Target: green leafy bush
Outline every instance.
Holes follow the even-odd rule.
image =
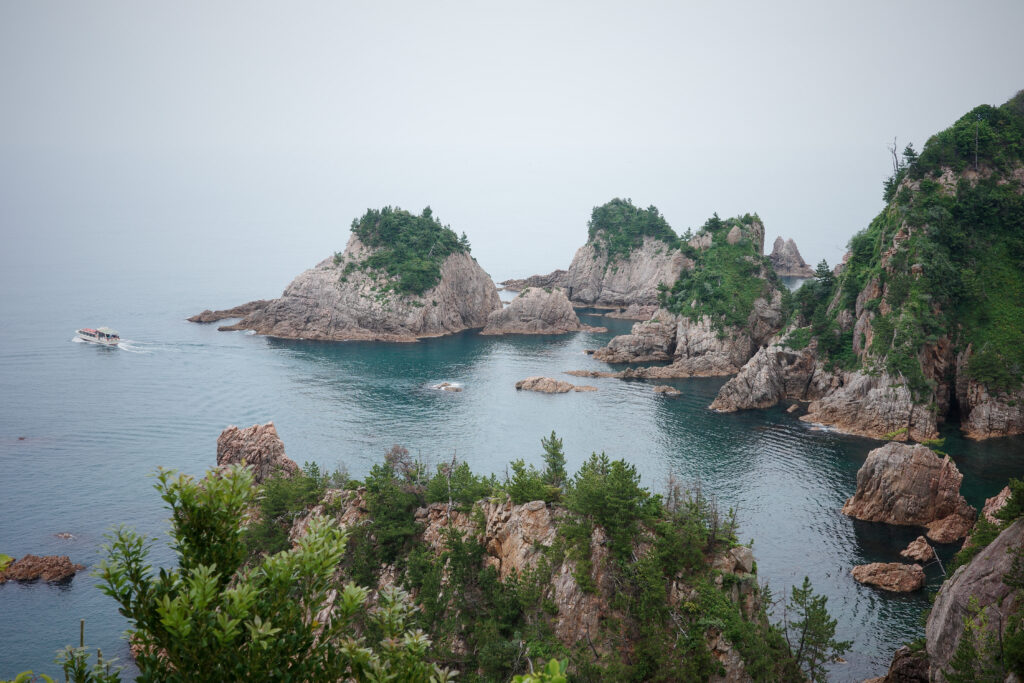
[[[634,206],[630,199],[615,198],[603,205],[594,208],[588,226],[588,241],[607,253],[609,265],[620,258],[627,257],[632,250],[642,245],[644,237],[651,237],[662,241],[671,247],[678,246],[679,238],[654,206],[643,209]]]

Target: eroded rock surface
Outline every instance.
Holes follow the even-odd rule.
[[[926,628],[927,649],[932,680],[945,681],[943,674],[958,646],[964,627],[964,618],[969,615],[969,599],[975,597],[980,607],[991,611],[987,620],[989,631],[1001,628],[1004,634],[1008,620],[998,618],[993,608],[1006,616],[1024,608],[1024,593],[1007,586],[1002,577],[1009,572],[1015,556],[1008,551],[1024,547],[1024,519],[1018,519],[967,564],[959,568],[940,588],[928,617]]]
[[[38,556],[29,554],[11,563],[0,575],[0,583],[7,581],[31,582],[40,580],[57,583],[68,581],[79,571],[85,569],[84,565],[72,563],[68,556]]]
[[[929,683],[929,666],[927,653],[923,651],[912,651],[909,647],[903,646],[895,652],[886,676],[870,679],[864,683]]]
[[[573,259],[564,280],[570,299],[577,304],[605,307],[620,307],[634,305],[657,305],[658,285],[663,283],[668,286],[672,285],[689,261],[679,250],[670,249],[666,242],[646,236],[641,246],[632,250],[626,257],[609,261],[607,250],[596,244],[589,242],[578,250]]]
[[[192,316],[187,319],[189,322],[202,323],[212,323],[223,319],[244,317],[267,306],[271,300],[256,300],[228,309],[213,311],[208,309],[203,311],[199,314]]]
[[[934,550],[925,537],[920,536],[910,543],[907,548],[900,552],[900,556],[923,564],[935,559],[935,554]]]
[[[521,279],[512,279],[506,280],[500,283],[506,290],[520,292],[528,288],[544,288],[561,287],[565,286],[567,271],[559,269],[545,275],[535,275]]]
[[[871,563],[871,564],[855,566],[851,571],[853,578],[862,584],[874,586],[890,592],[910,592],[918,590],[924,586],[926,578],[921,566],[917,564],[893,563]]]
[[[220,328],[226,330],[244,329],[275,337],[321,340],[415,341],[420,338],[446,335],[468,329],[485,327],[490,312],[502,309],[496,286],[491,279],[468,253],[458,252],[449,255],[442,264],[440,283],[419,296],[398,293],[391,288],[393,282],[383,274],[358,268],[345,269],[351,264],[360,264],[374,252],[352,235],[342,256],[325,260],[296,277],[279,298],[254,311],[234,325]]]
[[[962,476],[948,456],[941,458],[925,446],[891,443],[870,452],[864,464],[857,473],[857,491],[844,505],[842,513],[866,521],[927,527],[927,538],[939,543],[949,543],[965,537],[973,524],[976,512],[959,493]]]
[[[299,470],[298,465],[286,456],[283,442],[282,442],[272,421],[264,425],[256,425],[243,429],[231,426],[224,430],[217,440],[217,466],[233,464],[245,464],[253,468],[254,482],[258,484],[279,472],[285,476],[290,476]]]
[[[803,259],[793,239],[784,240],[780,235],[774,242],[772,251],[769,257],[775,271],[780,277],[796,277],[809,278],[814,276],[815,272]]]
[[[561,334],[580,331],[606,331],[605,329],[588,326],[581,323],[564,291],[560,289],[527,288],[505,308],[491,312],[487,320],[487,324],[481,334],[486,335],[519,334]]]

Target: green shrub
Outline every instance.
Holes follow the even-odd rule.
[[[588,242],[607,253],[607,264],[611,264],[618,259],[627,257],[632,250],[642,245],[644,237],[651,237],[663,241],[671,247],[678,246],[679,238],[653,205],[645,209],[636,208],[629,199],[616,199],[594,208],[588,226]]]

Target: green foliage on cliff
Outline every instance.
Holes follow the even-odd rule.
[[[733,227],[747,227],[759,220],[755,214],[722,220],[716,214],[705,223],[697,234],[710,234],[711,246],[704,251],[685,244],[682,248],[685,254],[696,263],[692,269],[684,269],[671,288],[660,287],[658,303],[671,312],[697,321],[706,314],[718,330],[723,333],[726,327],[745,327],[756,299],[769,296],[773,288],[789,294],[778,280],[767,258],[760,253],[760,245],[745,237],[735,244],[727,243],[727,235]]]
[[[345,276],[355,267],[380,271],[395,279],[393,289],[404,294],[419,295],[437,285],[441,278],[441,266],[450,254],[462,252],[469,253],[470,247],[464,233],[460,236],[434,218],[430,207],[425,208],[422,214],[417,216],[398,208],[386,207],[380,210],[369,209],[361,218],[353,221],[351,229],[364,245],[376,250],[361,262],[346,264]],[[340,263],[340,255],[335,255],[335,262]]]
[[[631,200],[616,198],[600,206],[593,208],[591,218],[588,224],[588,242],[607,253],[609,265],[619,258],[626,258],[632,250],[641,246],[645,237],[651,237],[662,241],[671,247],[678,246],[679,238],[653,204],[645,210],[634,206]]]
[[[862,365],[853,352],[852,329],[840,330],[836,323],[844,310],[857,315],[857,297],[871,286],[882,295],[861,302],[871,316],[871,340],[863,366],[870,372],[883,371],[903,379],[919,400],[926,400],[942,378],[927,376],[921,364],[923,355],[950,339],[954,352],[970,351],[966,374],[993,392],[1017,390],[1024,381],[1024,208],[1020,170],[1024,157],[1024,92],[1000,108],[980,106],[928,141],[919,156],[909,144],[893,175],[886,183],[887,206],[867,227],[850,240],[848,258],[837,283],[838,294],[824,302],[820,289],[797,294],[804,326],[818,316],[815,332],[820,340],[846,333],[848,368]],[[975,130],[978,134],[977,169],[975,173]],[[814,306],[803,305],[816,298]]]

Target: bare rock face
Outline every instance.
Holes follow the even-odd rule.
[[[865,681],[865,683],[929,683],[929,666],[927,654],[923,651],[914,652],[909,647],[905,646],[900,648],[895,652],[886,676]]]
[[[1000,627],[1005,632],[1007,620],[997,618],[995,609],[1006,616],[1024,608],[1024,594],[1006,585],[1002,577],[1009,572],[1015,556],[1008,551],[1024,547],[1024,519],[1018,519],[967,564],[957,569],[953,575],[943,583],[936,597],[926,624],[927,649],[933,681],[945,681],[943,671],[947,668],[957,647],[964,628],[964,619],[968,614],[969,598],[975,597],[980,607],[990,610],[987,627],[993,631]]]
[[[502,309],[494,282],[468,253],[461,252],[450,254],[442,264],[440,284],[418,296],[403,295],[387,288],[391,281],[382,274],[356,269],[345,273],[346,264],[362,262],[374,252],[353,235],[340,259],[329,258],[295,278],[280,298],[252,312],[235,325],[221,328],[227,330],[244,329],[275,337],[320,340],[414,341],[420,338],[446,335],[468,329],[485,327],[490,312]]]
[[[973,524],[976,512],[959,493],[962,476],[948,456],[942,459],[925,446],[890,443],[870,452],[864,464],[858,472],[856,493],[844,504],[843,513],[861,520],[901,525],[922,526],[927,528],[927,538],[939,543],[949,543],[965,537]]]
[[[996,513],[1003,509],[1008,502],[1011,496],[1011,491],[1009,486],[1005,486],[995,497],[987,498],[984,504],[982,513],[992,524],[997,524],[1001,521],[995,517]]]
[[[722,412],[771,407],[784,399],[807,401],[820,398],[832,387],[834,379],[817,361],[812,347],[796,351],[786,348],[783,343],[760,348],[735,376],[723,385],[710,408]]]
[[[654,387],[654,392],[660,394],[664,395],[668,397],[676,397],[680,396],[682,392],[674,387],[666,385],[659,385]]]
[[[529,288],[541,288],[564,287],[568,271],[559,269],[545,275],[535,275],[521,279],[510,279],[499,283],[506,290],[520,292]]]
[[[229,318],[240,318],[251,314],[267,306],[271,300],[256,300],[228,309],[213,311],[208,309],[187,319],[189,322],[202,323],[210,323]]]
[[[233,464],[246,464],[252,468],[254,475],[254,482],[258,484],[279,472],[286,476],[290,476],[299,470],[296,463],[286,456],[283,444],[272,421],[264,425],[254,425],[245,429],[240,429],[235,426],[230,426],[222,432],[217,441],[217,466]]]
[[[505,308],[491,312],[488,318],[486,327],[480,334],[487,335],[516,334],[561,334],[579,331],[604,331],[604,328],[595,328],[581,323],[563,290],[555,289],[527,288]]]
[[[517,390],[534,391],[544,393],[566,393],[574,389],[574,385],[568,382],[540,376],[533,376],[517,382],[515,386]]]
[[[978,439],[1024,433],[1024,389],[1011,393],[999,392],[994,394],[981,384],[969,378],[966,370],[971,354],[971,347],[966,351],[960,354],[957,360],[956,392],[963,415],[961,427],[967,436]]]
[[[599,246],[589,242],[577,251],[565,277],[564,284],[572,301],[579,304],[606,307],[616,307],[637,305],[657,305],[658,285],[663,283],[671,287],[680,273],[690,262],[679,250],[670,250],[667,244],[655,238],[645,237],[641,246],[630,252],[628,256],[609,262],[607,252]]]
[[[900,556],[920,563],[927,563],[935,558],[935,551],[924,536],[920,536],[910,543],[907,548],[900,552]]]
[[[802,258],[796,245],[792,239],[784,240],[781,236],[776,238],[769,258],[777,275],[781,277],[798,277],[809,278],[814,276],[814,271]]]
[[[594,358],[605,362],[620,363],[671,360],[670,365],[635,368],[619,373],[620,377],[651,378],[681,378],[697,376],[720,376],[736,373],[779,328],[782,322],[782,296],[780,291],[773,290],[770,299],[761,298],[756,301],[744,329],[731,328],[723,335],[706,315],[696,320],[659,310],[650,320],[635,324],[630,334],[614,337],[606,347],[595,352]]]
[[[67,556],[37,556],[29,554],[11,563],[0,575],[0,585],[8,580],[23,582],[32,582],[40,579],[44,581],[58,583],[68,581],[73,578],[76,573],[84,569],[84,565],[72,563]]]
[[[926,578],[922,567],[917,564],[893,563],[872,563],[854,567],[851,572],[854,579],[863,584],[877,587],[890,592],[910,592],[918,590],[924,586]]]

